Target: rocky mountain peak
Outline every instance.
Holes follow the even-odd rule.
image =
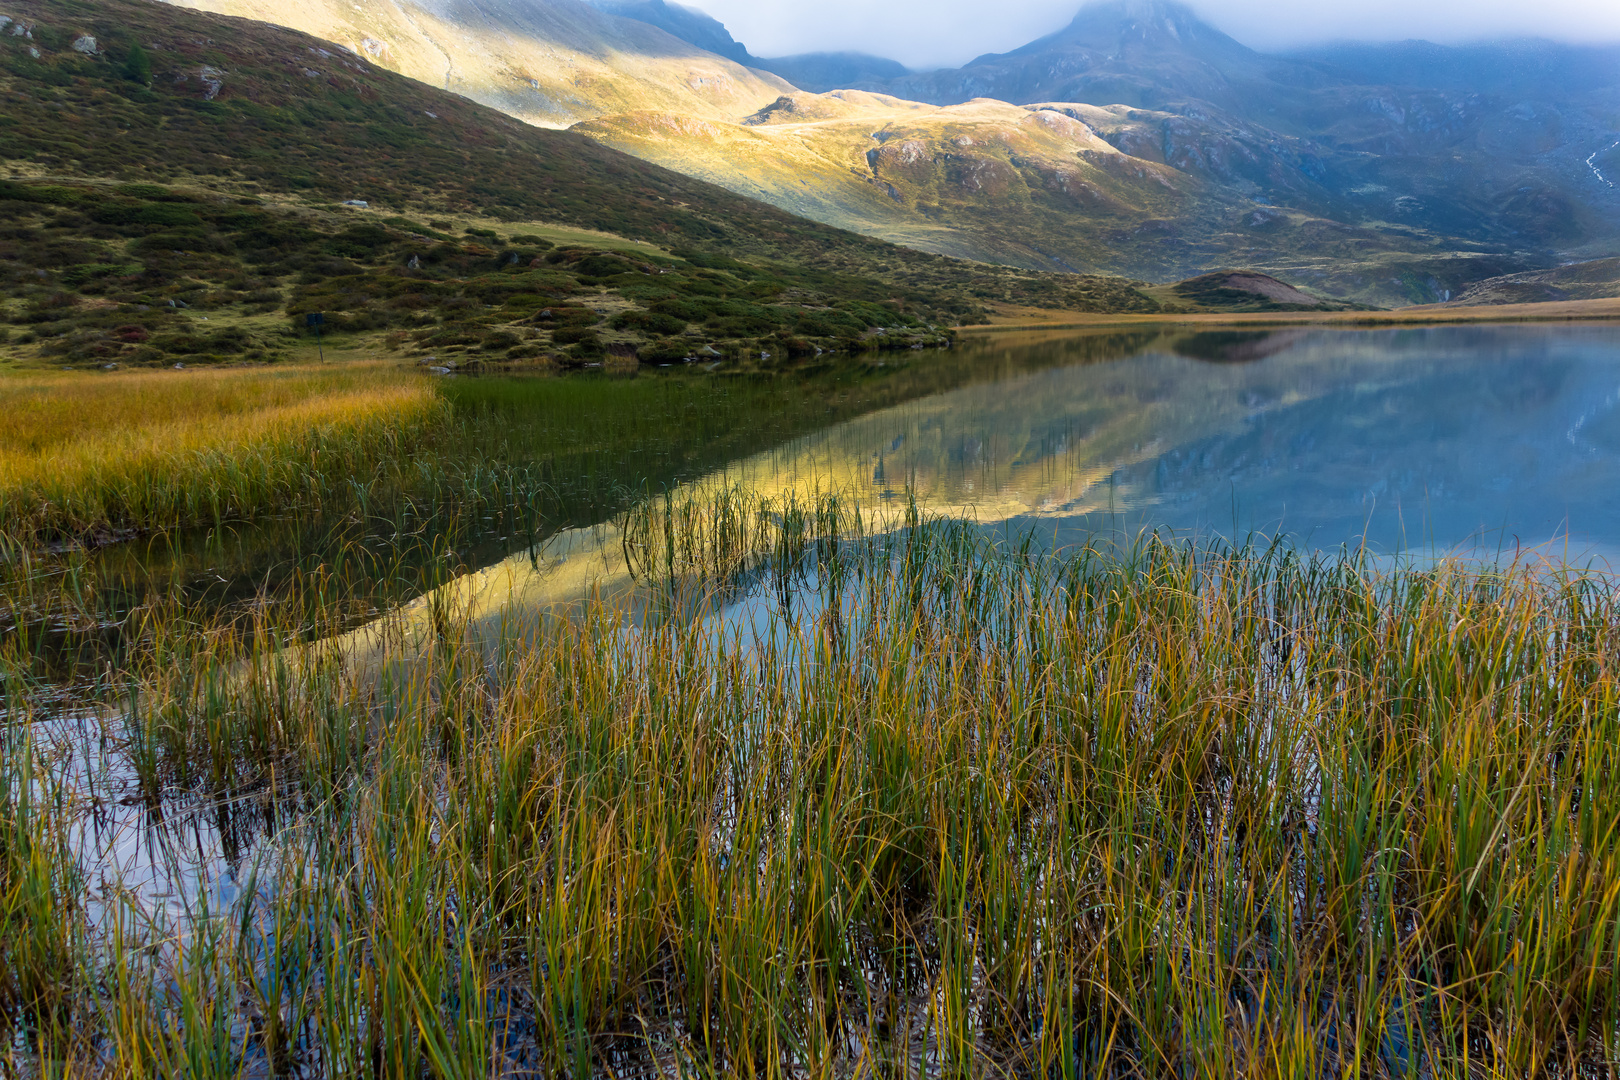
[[[1098,51],[1112,57],[1128,54],[1180,53],[1214,61],[1253,57],[1252,51],[1202,20],[1192,9],[1174,0],[1103,0],[1084,6],[1066,28],[1005,55],[1024,56],[1048,51],[1081,49]]]

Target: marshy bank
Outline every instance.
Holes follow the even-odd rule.
[[[726,596],[740,578],[757,599],[744,618],[676,603],[631,625],[601,610],[473,647],[448,609],[432,646],[393,681],[359,673],[342,654],[280,651],[267,632],[241,646],[178,617],[160,629],[116,708],[68,727],[35,714],[18,681],[8,681],[1,982],[9,1071],[21,1075],[1309,1075],[1585,1075],[1620,1062],[1620,852],[1613,833],[1620,818],[1620,603],[1611,578],[1524,566],[1376,570],[1352,557],[1148,542],[1038,557],[957,522],[920,520],[884,536],[838,535],[839,509],[754,506],[747,548],[672,567],[650,547],[640,577],[653,592]],[[105,854],[134,851],[137,872],[125,879]]]

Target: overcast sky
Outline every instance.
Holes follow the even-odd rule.
[[[1006,51],[1066,25],[1080,6],[1080,0],[886,0],[684,0],[721,20],[756,55],[765,57],[819,50],[855,50],[886,56],[916,68],[957,66],[982,53]],[[1272,49],[1344,38],[1391,40],[1414,38],[1453,42],[1505,36],[1536,35],[1569,41],[1620,42],[1620,0],[1364,0],[1327,0],[1303,5],[1294,0],[1196,0],[1190,5],[1220,30],[1255,48]]]

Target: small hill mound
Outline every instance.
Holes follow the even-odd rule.
[[[1208,308],[1224,309],[1253,307],[1258,303],[1271,307],[1300,308],[1321,308],[1324,302],[1270,275],[1253,271],[1217,271],[1177,283],[1172,290],[1177,297]]]

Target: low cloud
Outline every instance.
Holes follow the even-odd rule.
[[[959,65],[982,53],[1007,51],[1066,25],[1080,5],[1074,0],[1030,0],[992,8],[981,0],[894,0],[882,5],[856,0],[686,0],[719,19],[758,56],[774,56],[821,50],[853,50],[888,57],[919,69]],[[1620,42],[1620,4],[1612,0],[1545,0],[1533,5],[1517,0],[1434,0],[1418,6],[1407,0],[1344,0],[1316,6],[1281,0],[1197,0],[1191,5],[1213,25],[1254,48],[1273,50],[1339,39],[1394,40],[1417,38],[1453,43],[1514,36],[1537,36],[1572,42]]]

